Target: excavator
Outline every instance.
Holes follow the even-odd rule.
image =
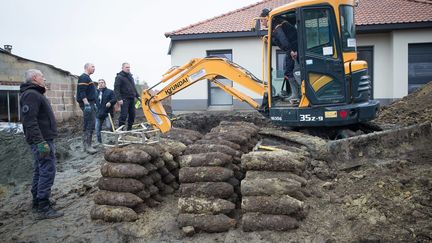
[[[256,27],[260,28],[260,21],[265,20],[268,24],[267,35],[262,38],[263,52],[263,79],[259,79],[246,69],[224,58],[216,57],[194,58],[182,66],[170,69],[163,76],[161,81],[152,87],[142,91],[141,98],[142,109],[147,120],[153,128],[165,133],[171,130],[171,121],[162,104],[163,100],[183,90],[197,82],[207,80],[240,101],[245,102],[275,123],[279,125],[291,127],[340,127],[367,122],[375,118],[379,109],[379,102],[371,99],[371,85],[367,63],[361,60],[357,60],[354,15],[354,10],[356,3],[352,0],[300,0],[281,6],[270,11],[266,17],[258,17],[254,19]],[[299,69],[297,73],[300,90],[300,96],[297,102],[293,103],[285,98],[286,92],[283,93],[284,79],[276,70],[276,63],[275,58],[277,47],[271,41],[276,22],[281,20],[289,22],[297,31]],[[228,79],[263,98],[261,105],[254,99],[234,87],[225,84],[221,79]],[[158,92],[153,91],[157,86],[166,83],[168,84]]]

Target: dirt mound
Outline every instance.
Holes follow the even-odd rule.
[[[0,168],[2,168],[0,171],[0,184],[7,184],[24,181],[31,181],[32,173],[33,159],[32,154],[28,145],[25,140],[24,134],[13,134],[2,132],[0,134]]]
[[[57,124],[58,132],[60,137],[71,137],[78,136],[82,134],[83,126],[83,118],[81,117],[71,117],[71,118],[65,121],[61,122]]]
[[[249,122],[253,123],[258,126],[274,126],[271,121],[267,119],[259,113],[255,111],[247,112],[221,111],[213,111],[215,112],[195,113],[189,113],[178,115],[173,122],[173,127],[184,128],[197,131],[203,134],[208,133],[214,127],[218,126],[221,121],[235,121],[233,122],[242,121]]]
[[[384,107],[380,113],[379,117],[375,121],[379,123],[386,124],[393,124],[402,126],[406,126],[416,124],[427,122],[432,122],[432,82],[430,82],[422,88],[407,96],[400,100],[394,102],[387,107]]]

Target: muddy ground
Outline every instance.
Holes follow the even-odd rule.
[[[31,210],[30,184],[31,176],[31,155],[22,135],[0,134],[0,242],[195,242],[385,242],[432,242],[432,170],[430,156],[426,156],[424,160],[396,159],[385,159],[344,170],[334,170],[331,159],[325,163],[319,162],[311,162],[305,175],[308,180],[307,190],[311,193],[305,201],[307,208],[307,216],[296,230],[285,232],[266,231],[246,233],[241,230],[241,224],[229,232],[212,234],[199,233],[187,238],[177,226],[177,194],[167,196],[161,206],[151,209],[140,215],[136,222],[128,223],[108,223],[101,221],[91,221],[89,212],[93,205],[93,197],[98,190],[95,183],[101,177],[99,168],[103,162],[103,151],[91,156],[81,152],[79,118],[68,122],[60,124],[60,136],[57,142],[58,171],[53,190],[53,198],[57,200],[56,208],[65,213],[64,217],[50,220],[36,221]],[[275,127],[256,112],[236,113],[217,113],[182,114],[174,122],[174,126],[197,130],[204,134],[223,120],[252,122],[261,127]],[[409,124],[431,121],[430,114],[411,121],[411,105],[419,106],[415,97],[422,94],[430,98],[431,91],[420,90],[412,96],[405,98],[405,103],[395,103],[393,107],[385,109],[377,122],[404,127]],[[263,138],[263,144],[284,147],[294,146],[291,143],[273,138]],[[394,113],[391,109],[396,109],[398,113]],[[431,108],[423,107],[424,111]],[[430,83],[426,88],[431,89]]]

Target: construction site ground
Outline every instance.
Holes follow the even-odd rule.
[[[93,198],[98,189],[96,183],[101,176],[100,167],[104,161],[103,150],[94,155],[88,155],[82,152],[80,135],[81,127],[81,117],[59,124],[60,136],[56,142],[58,163],[57,172],[52,194],[56,202],[55,207],[66,214],[61,218],[39,221],[35,220],[31,208],[30,186],[32,173],[32,156],[22,134],[13,134],[1,133],[0,148],[0,242],[220,242],[432,242],[432,150],[421,148],[419,153],[415,154],[416,145],[404,144],[401,148],[409,148],[412,153],[402,154],[405,150],[393,145],[383,144],[377,150],[382,149],[377,157],[363,156],[360,165],[337,169],[343,161],[333,162],[331,158],[324,160],[313,160],[308,166],[305,176],[308,180],[306,188],[309,194],[305,201],[307,215],[300,225],[298,229],[284,232],[273,231],[243,232],[240,225],[225,233],[198,233],[190,237],[185,235],[177,225],[176,220],[178,213],[177,204],[178,194],[168,195],[159,207],[152,208],[140,215],[138,221],[123,223],[111,223],[90,220],[90,211],[94,204]],[[401,128],[417,124],[430,124],[432,120],[432,82],[422,89],[383,109],[375,123],[383,128],[390,129]],[[204,133],[216,126],[223,120],[252,122],[264,130],[288,132],[286,128],[275,127],[257,112],[213,112],[215,113],[183,114],[173,123],[178,127],[191,129]],[[284,148],[293,144],[280,138],[262,136],[262,144]],[[432,142],[431,138],[420,142],[427,145]]]

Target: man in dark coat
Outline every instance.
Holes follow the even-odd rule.
[[[135,98],[140,99],[140,97],[135,86],[135,83],[131,73],[130,72],[130,63],[122,63],[122,71],[118,73],[115,79],[114,90],[116,98],[118,102],[121,106],[121,111],[119,119],[119,127],[126,124],[126,118],[128,121],[127,126],[127,130],[131,130],[135,119]]]
[[[34,69],[26,70],[25,76],[26,82],[20,85],[20,102],[22,123],[27,144],[29,144],[34,157],[32,186],[31,191],[33,198],[33,210],[37,211],[36,219],[45,219],[61,217],[64,214],[55,210],[50,202],[51,188],[54,182],[56,171],[56,163],[54,139],[57,137],[57,128],[54,114],[49,101],[44,95],[46,90],[45,85],[45,79],[41,71]]]
[[[79,77],[77,87],[77,93],[76,98],[83,113],[84,120],[83,127],[83,150],[89,154],[93,154],[97,152],[92,146],[92,138],[93,132],[95,128],[96,112],[97,112],[96,101],[97,92],[96,87],[90,77],[90,75],[94,73],[95,69],[94,65],[90,63],[86,63],[84,66],[84,73]]]
[[[294,68],[299,66],[297,53],[298,51],[298,43],[297,30],[292,24],[287,21],[277,17],[275,17],[273,22],[272,39],[272,44],[277,46],[286,53],[284,63],[284,80],[282,88],[289,83],[291,92],[291,94],[287,99],[298,100],[300,93],[300,85],[296,80],[294,76]],[[270,10],[264,8],[260,16],[261,17],[268,17]],[[263,25],[267,28],[268,23],[266,19],[262,21]]]
[[[110,114],[112,119],[113,117],[114,106],[117,102],[113,91],[107,88],[106,87],[106,83],[104,79],[98,79],[98,88],[97,93],[98,91],[96,106],[97,104],[98,111],[96,117],[96,131],[97,139],[98,143],[102,143],[102,139],[101,132],[104,122],[107,128],[112,131],[111,121],[109,119],[108,114]]]

